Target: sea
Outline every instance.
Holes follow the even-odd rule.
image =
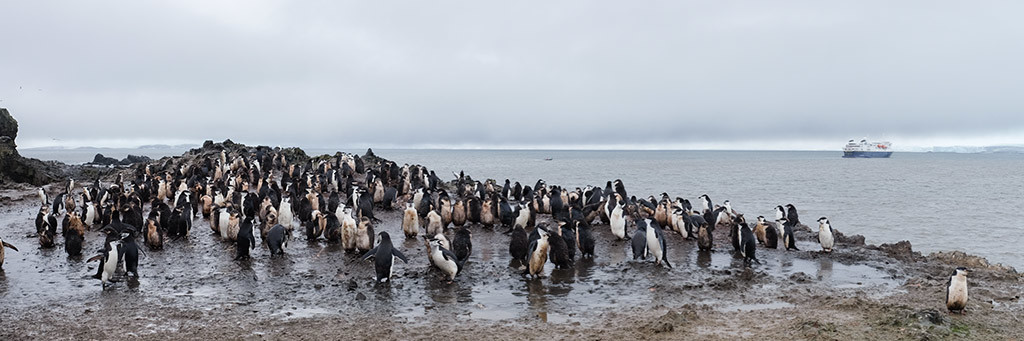
[[[548,184],[572,188],[590,185],[604,187],[606,181],[621,179],[630,195],[660,197],[661,193],[688,199],[696,204],[698,195],[706,194],[717,204],[729,199],[733,207],[751,220],[760,215],[774,219],[774,206],[792,203],[798,208],[802,222],[815,229],[818,217],[827,217],[834,228],[845,234],[861,234],[871,245],[909,240],[914,250],[924,253],[957,250],[985,257],[992,263],[1001,263],[1024,271],[1024,250],[1020,215],[1024,210],[1024,153],[937,153],[897,152],[889,159],[843,159],[840,151],[703,151],[491,150],[373,149],[376,155],[398,162],[424,165],[445,180],[453,179],[455,173],[462,171],[476,179],[496,179],[500,185],[505,179],[531,186],[540,178]],[[96,153],[120,159],[130,154],[155,158],[182,154],[188,148],[108,149],[79,148],[75,149],[35,149],[19,150],[23,156],[75,164],[90,162]],[[336,150],[306,149],[309,155],[333,154]],[[341,150],[362,155],[366,150]]]

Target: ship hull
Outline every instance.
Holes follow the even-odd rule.
[[[844,151],[843,158],[889,158],[893,152],[889,151]]]

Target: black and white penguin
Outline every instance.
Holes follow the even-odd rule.
[[[667,247],[664,234],[658,223],[650,219],[647,219],[643,221],[647,225],[646,234],[646,247],[648,252],[653,258],[657,265],[663,263],[670,268],[672,267],[667,258]]]
[[[786,218],[786,212],[783,206],[779,205],[775,207],[775,220],[777,221],[781,219]]]
[[[526,227],[530,226],[531,216],[531,209],[527,203],[520,202],[518,205],[516,210],[517,216],[514,222],[515,227],[516,226]]]
[[[466,262],[471,254],[472,250],[471,232],[466,227],[460,227],[455,230],[455,234],[452,241],[452,248],[458,262]]]
[[[962,315],[968,301],[968,286],[967,281],[968,269],[964,267],[957,267],[954,271],[949,279],[946,290],[946,304],[947,308],[950,313],[956,312]]]
[[[818,219],[819,224],[819,228],[818,239],[822,247],[821,251],[831,253],[835,244],[834,231],[831,226],[828,219],[826,217],[822,217]]]
[[[699,201],[701,205],[700,208],[700,212],[702,213],[713,210],[715,208],[714,207],[711,200],[707,194],[704,194],[699,197]],[[710,220],[709,223],[711,223]]]
[[[757,242],[753,232],[747,223],[744,222],[739,224],[740,229],[739,232],[741,239],[740,243],[741,243],[740,253],[744,258],[744,262],[748,264],[751,262],[760,263],[757,259],[755,255]]]
[[[535,230],[539,235],[538,239],[530,243],[529,250],[528,273],[536,279],[542,275],[544,266],[547,261],[549,250],[549,233],[542,227],[538,226]]]
[[[575,232],[577,239],[577,243],[581,253],[581,258],[594,258],[594,252],[596,243],[590,227],[582,221],[573,221]]]
[[[2,240],[2,238],[0,238],[0,268],[1,270],[5,260],[5,248],[9,248],[17,252],[20,252],[15,246],[7,242]]]
[[[509,247],[509,253],[513,260],[518,260],[522,266],[525,266],[527,262],[527,257],[529,254],[530,241],[528,240],[528,236],[523,226],[517,224],[511,231],[511,237]]]
[[[56,215],[52,211],[45,216],[42,231],[38,235],[39,240],[41,248],[50,248],[55,246],[55,239],[57,227],[57,222]]]
[[[430,259],[431,263],[445,274],[448,283],[452,282],[461,270],[463,262],[459,262],[455,254],[445,247],[444,243],[438,239],[429,240],[428,248],[429,246]]]
[[[256,245],[254,233],[254,216],[248,216],[241,222],[239,231],[236,240],[236,254],[234,260],[244,260],[250,258],[250,250],[255,248]]]
[[[793,224],[786,219],[787,218],[783,218],[776,221],[777,225],[781,227],[782,231],[782,239],[785,250],[795,250],[799,251],[798,247],[797,249],[795,238],[793,234]]]
[[[327,220],[326,216],[319,211],[314,209],[311,214],[311,219],[306,224],[306,231],[307,241],[316,241],[323,233],[327,226]],[[232,218],[234,219],[235,214],[232,214]]]
[[[625,229],[626,225],[626,220],[624,216],[625,208],[625,202],[618,202],[611,210],[609,214],[610,226],[612,234],[616,236],[619,240],[626,239],[626,231]]]
[[[268,232],[266,242],[270,251],[271,256],[276,255],[283,255],[286,247],[291,236],[291,234],[287,232],[287,228],[279,224],[272,227]]]
[[[800,224],[800,223],[797,210],[793,204],[787,204],[786,206],[787,210],[786,214],[786,218],[789,222],[791,225],[796,226]]]
[[[398,250],[394,248],[390,236],[387,232],[383,231],[378,234],[379,244],[371,250],[363,257],[363,261],[371,258],[375,258],[376,282],[390,281],[393,271],[394,260],[396,257],[407,263],[408,261],[404,254]]]
[[[136,234],[139,232],[132,226],[128,226],[121,234],[121,238],[122,258],[124,262],[124,267],[125,275],[137,278],[139,277],[138,270],[139,248],[136,242]]]
[[[101,254],[89,259],[88,262],[99,260],[101,261],[100,268],[100,278],[103,288],[106,288],[111,282],[123,254],[121,240],[120,238],[108,238],[112,235],[118,233],[112,228],[108,226],[104,228],[108,234],[107,240],[104,245],[104,248]]]

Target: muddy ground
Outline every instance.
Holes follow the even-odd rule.
[[[800,251],[757,249],[761,263],[747,268],[732,252],[724,230],[716,230],[716,250],[700,254],[695,243],[670,234],[668,255],[674,269],[631,260],[627,243],[614,240],[606,225],[595,227],[596,259],[578,260],[575,270],[555,270],[549,262],[545,278],[529,280],[509,261],[507,236],[500,231],[473,226],[473,254],[465,269],[451,285],[430,267],[422,241],[402,240],[399,211],[379,213],[376,229],[388,231],[410,259],[408,264],[398,264],[392,285],[374,285],[374,265],[325,242],[308,243],[297,233],[284,257],[271,259],[265,247],[256,248],[251,261],[233,261],[234,245],[213,234],[206,220],[196,219],[190,238],[169,241],[163,250],[146,251],[140,261],[139,280],[125,280],[103,291],[99,281],[91,278],[97,264],[83,262],[102,246],[101,233],[88,231],[85,258],[69,258],[61,246],[41,250],[33,231],[37,204],[32,188],[17,187],[0,191],[0,237],[20,248],[20,253],[9,250],[0,277],[0,339],[102,339],[125,336],[148,339],[426,339],[624,339],[862,339],[1024,339],[1024,303],[1020,302],[1024,280],[1019,273],[958,252],[921,256],[911,251],[908,244],[864,246],[859,238],[844,239],[833,254],[821,254],[809,230],[798,233]],[[949,315],[944,308],[944,284],[955,266],[971,267],[969,302],[966,315]]]

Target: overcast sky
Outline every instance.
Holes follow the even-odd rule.
[[[238,142],[315,147],[500,147],[839,149],[848,139],[866,137],[892,140],[896,146],[1024,144],[1024,2],[954,1],[463,1],[171,1],[2,1],[0,7],[0,103],[20,121],[19,147],[55,145],[130,146],[155,143],[193,143],[230,138]]]

